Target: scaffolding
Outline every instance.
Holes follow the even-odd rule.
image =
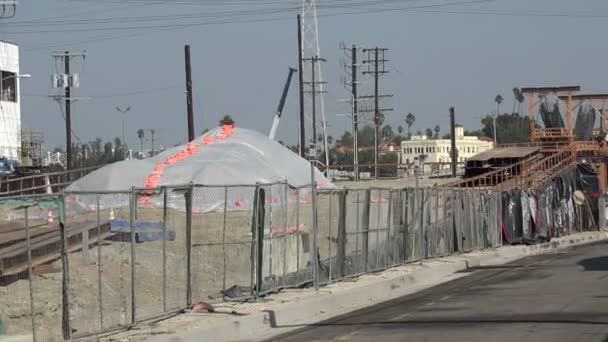
[[[38,131],[34,131],[29,129],[23,129],[21,133],[21,141],[20,162],[20,166],[25,167],[43,167],[43,159],[42,146],[44,141],[42,133]]]

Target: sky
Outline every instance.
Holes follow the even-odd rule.
[[[187,139],[185,96],[184,45],[191,45],[196,132],[215,126],[223,115],[231,114],[239,126],[268,133],[289,66],[297,66],[297,16],[300,0],[20,0],[15,18],[0,20],[0,39],[20,44],[21,73],[31,74],[31,78],[22,80],[22,126],[44,132],[47,149],[65,145],[64,123],[58,103],[48,98],[58,91],[51,88],[50,75],[56,71],[52,55],[55,51],[87,52],[84,62],[73,60],[72,70],[79,73],[81,86],[73,91],[73,96],[87,98],[73,104],[73,129],[78,141],[122,137],[122,115],[115,110],[116,106],[131,106],[126,123],[126,141],[132,147],[138,147],[137,129],[155,129],[157,144],[172,146]],[[381,78],[380,92],[395,95],[383,101],[383,107],[395,108],[386,114],[386,124],[405,126],[405,114],[412,111],[416,116],[415,131],[438,125],[446,133],[449,123],[448,108],[454,105],[458,122],[471,130],[479,128],[481,117],[496,110],[495,96],[500,93],[504,98],[503,111],[511,111],[513,102],[512,87],[580,85],[585,92],[607,92],[605,65],[608,48],[604,41],[608,19],[608,3],[604,0],[490,0],[318,0],[320,55],[328,61],[323,64],[323,78],[327,82],[325,100],[329,134],[337,138],[351,126],[350,118],[341,115],[350,112],[349,105],[340,100],[350,96],[340,81],[346,77],[340,63],[345,57],[340,44],[388,48],[386,69],[390,72]],[[292,145],[298,142],[298,116],[297,83],[292,85],[276,138]],[[365,78],[360,94],[372,94],[371,78]]]

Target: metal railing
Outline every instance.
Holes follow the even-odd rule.
[[[90,167],[66,171],[48,173],[44,173],[21,177],[0,179],[0,197],[24,195],[41,194],[49,192],[58,193],[74,181],[101,167],[101,166]]]

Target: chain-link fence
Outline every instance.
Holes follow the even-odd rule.
[[[161,318],[186,310],[199,301],[212,302],[253,299],[284,288],[318,286],[408,263],[502,245],[504,236],[512,241],[514,228],[531,236],[543,234],[549,237],[590,228],[583,219],[584,207],[568,210],[573,204],[572,191],[549,187],[532,195],[523,191],[504,193],[491,191],[435,188],[384,189],[380,188],[313,190],[309,187],[294,188],[285,183],[221,186],[187,185],[154,189],[134,188],[127,192],[69,193],[53,196],[0,198],[0,327],[9,334],[33,334],[36,341],[80,339],[131,327],[145,320]],[[562,214],[550,214],[550,206],[560,208]]]

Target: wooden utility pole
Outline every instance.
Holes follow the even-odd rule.
[[[353,147],[354,153],[353,157],[354,167],[354,179],[356,182],[359,181],[358,154],[358,115],[357,72],[357,48],[354,44],[351,49],[351,84],[352,106],[353,124]]]
[[[71,88],[69,80],[67,85],[64,89],[65,93],[65,107],[66,141],[66,169],[71,170],[73,165],[72,162],[72,140],[71,117]],[[70,74],[70,58],[69,51],[65,51],[64,60],[64,73],[69,76]]]
[[[451,142],[451,148],[450,152],[451,158],[451,163],[452,177],[456,177],[457,169],[457,156],[458,154],[456,148],[455,122],[455,118],[454,107],[450,107],[449,111],[450,113],[450,120]]]
[[[192,141],[195,139],[194,118],[193,102],[192,85],[191,69],[190,46],[186,44],[185,49],[185,62],[186,82],[186,86],[187,110],[188,132],[188,141]]]
[[[379,126],[381,125],[381,121],[379,107],[379,76],[378,69],[379,71],[378,48],[376,46],[374,54],[374,129],[374,177],[377,181],[379,175],[378,174],[378,164],[379,142]]]
[[[79,75],[76,73],[71,73],[70,63],[72,58],[85,58],[85,53],[70,53],[68,50],[56,53],[52,53],[56,63],[63,60],[64,73],[53,74],[52,76],[54,88],[63,88],[63,95],[50,96],[57,101],[61,107],[65,106],[65,110],[66,146],[66,169],[69,170],[73,169],[74,165],[73,160],[72,137],[72,120],[71,103],[79,99],[77,99],[72,97],[72,87],[79,88]]]
[[[303,159],[305,156],[305,147],[306,143],[305,136],[304,104],[304,95],[303,62],[302,39],[302,33],[301,16],[299,15],[297,16],[298,28],[298,57],[299,79],[299,145],[299,149],[300,155]]]

